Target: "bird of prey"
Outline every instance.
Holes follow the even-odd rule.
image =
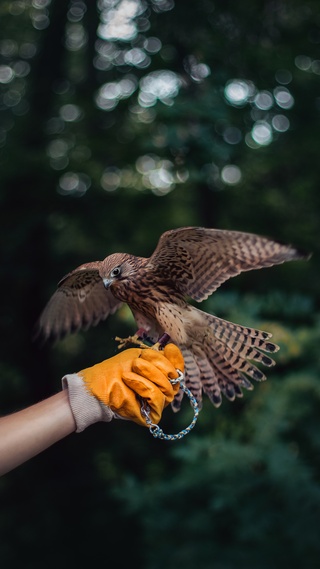
[[[129,306],[139,328],[143,328],[154,342],[164,333],[169,334],[171,340],[178,345],[184,355],[186,384],[201,406],[203,391],[217,408],[222,403],[222,393],[229,401],[242,396],[242,388],[253,389],[250,379],[261,381],[266,379],[265,374],[252,362],[257,362],[270,368],[276,362],[267,354],[278,351],[278,347],[270,341],[271,334],[227,321],[202,311],[188,303],[188,298],[200,302],[206,299],[226,280],[243,272],[279,264],[292,260],[306,259],[308,257],[293,247],[253,234],[243,232],[195,227],[186,227],[164,232],[150,258],[137,257],[126,253],[117,253],[107,256],[104,260],[82,264],[62,279],[39,319],[39,331],[45,339],[62,337],[68,333],[93,326],[113,313],[125,302]],[[181,389],[172,404],[173,410],[179,410],[183,393]]]

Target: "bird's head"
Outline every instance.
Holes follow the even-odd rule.
[[[137,269],[137,262],[138,258],[131,255],[119,253],[116,253],[111,255],[104,259],[102,263],[102,267],[100,271],[104,286],[108,289],[110,286],[115,285],[120,282],[124,284],[126,280],[130,279],[130,277],[134,275]]]

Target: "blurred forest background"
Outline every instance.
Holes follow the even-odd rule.
[[[267,381],[233,404],[225,400],[218,411],[206,402],[194,431],[182,441],[170,443],[154,440],[146,429],[124,422],[94,425],[82,434],[71,436],[0,480],[0,556],[2,568],[46,569],[109,565],[114,558],[120,567],[136,565],[148,569],[167,567],[231,569],[320,567],[320,396],[319,363],[320,320],[319,271],[320,214],[320,6],[318,0],[215,1],[211,0],[2,0],[0,7],[0,101],[1,323],[0,401],[2,415],[21,408],[59,391],[61,375],[86,367],[116,353],[114,337],[134,331],[133,321],[126,309],[95,329],[72,336],[53,346],[42,347],[32,341],[35,322],[60,278],[78,265],[121,250],[148,257],[165,229],[193,225],[258,232],[314,252],[311,260],[242,275],[223,286],[202,308],[231,320],[271,331],[281,347]],[[177,416],[167,409],[161,424],[167,432],[177,432],[191,421],[191,409],[186,401]]]

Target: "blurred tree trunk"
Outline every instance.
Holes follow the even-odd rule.
[[[19,122],[17,127],[21,132],[15,138],[15,148],[10,149],[15,158],[7,160],[3,188],[3,211],[7,213],[2,222],[8,244],[7,255],[4,261],[12,278],[7,291],[7,314],[6,324],[10,323],[7,357],[14,360],[16,352],[20,353],[21,375],[27,378],[30,391],[31,401],[36,401],[52,393],[52,381],[49,362],[46,348],[41,349],[32,340],[36,320],[44,304],[43,291],[43,278],[50,264],[50,241],[47,218],[43,216],[43,202],[52,201],[49,212],[54,208],[55,178],[54,172],[49,178],[45,151],[46,145],[46,123],[52,113],[54,93],[52,87],[62,76],[64,48],[63,40],[68,4],[64,2],[53,2],[51,6],[50,25],[42,34],[42,42],[30,79],[30,110]],[[3,333],[8,337],[8,328]],[[11,318],[12,306],[15,309]]]

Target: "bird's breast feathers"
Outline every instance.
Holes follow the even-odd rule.
[[[195,329],[199,326],[203,326],[204,323],[201,311],[198,310],[188,304],[180,305],[168,302],[159,302],[157,306],[156,317],[157,320],[161,326],[170,336],[173,341],[181,345],[188,345],[190,342],[190,331]]]

